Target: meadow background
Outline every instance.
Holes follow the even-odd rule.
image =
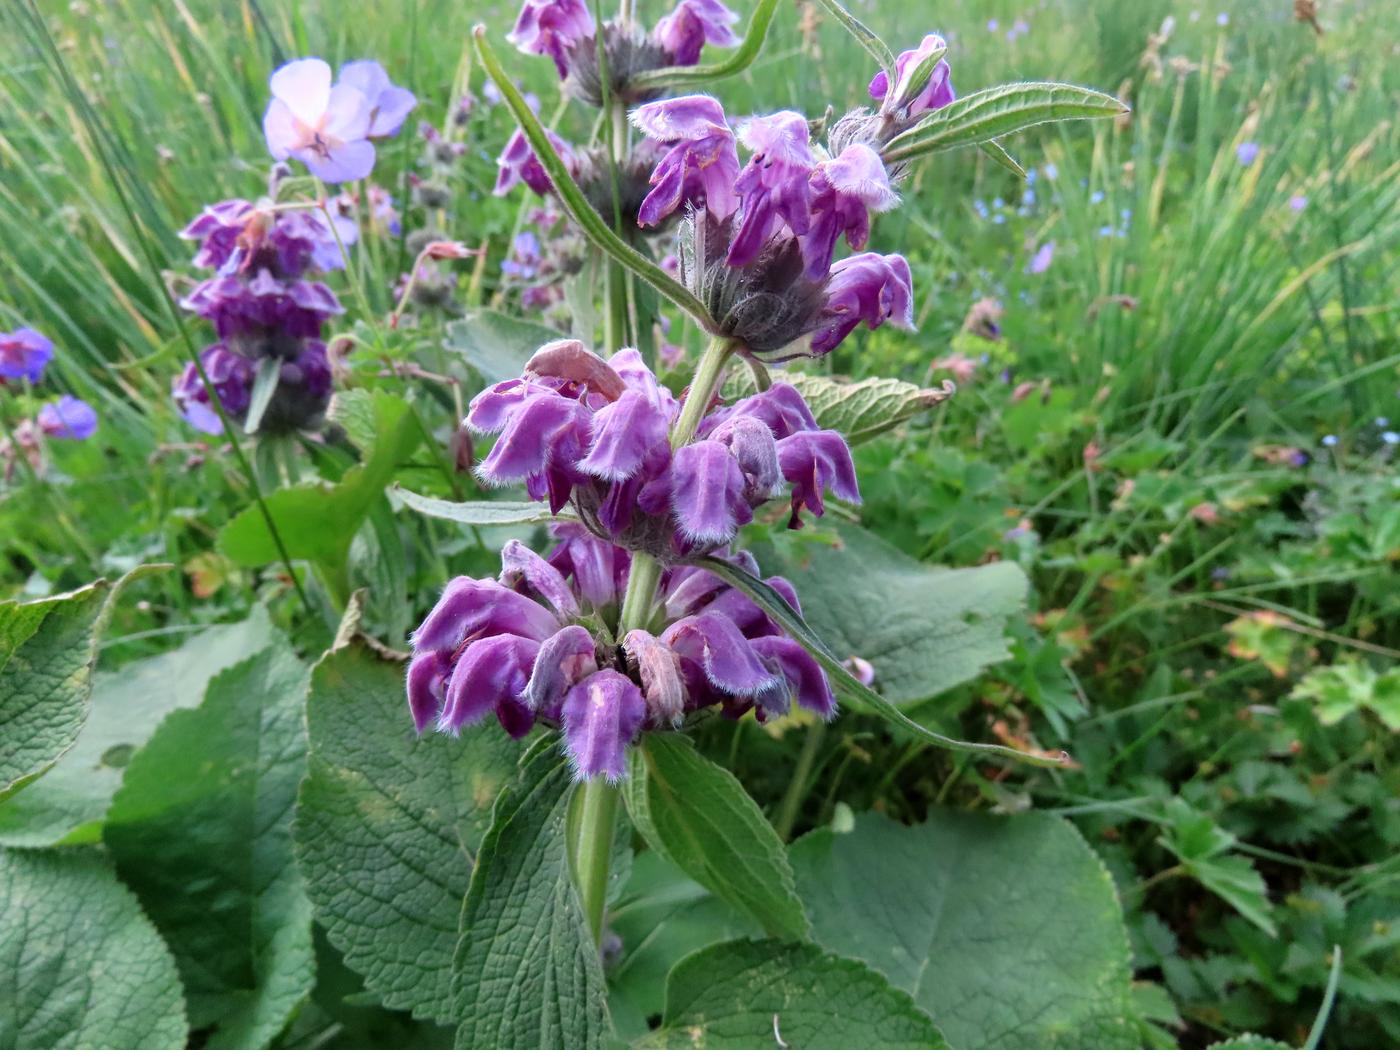
[[[1035,178],[1024,184],[974,151],[943,155],[918,171],[896,222],[875,225],[874,247],[907,254],[914,268],[919,330],[853,337],[821,366],[841,375],[958,380],[959,394],[936,412],[859,448],[864,524],[915,559],[948,567],[1014,560],[1032,580],[1026,611],[1009,624],[1011,659],[926,705],[925,716],[971,737],[1071,753],[1074,768],[995,775],[850,717],[805,738],[716,728],[707,741],[789,833],[828,823],[843,805],[916,820],[933,801],[999,811],[1039,809],[1071,816],[1113,875],[1129,924],[1144,1045],[1195,1047],[1245,1029],[1300,1043],[1322,1001],[1335,944],[1345,958],[1327,1048],[1400,1046],[1400,590],[1400,482],[1395,471],[1400,409],[1400,6],[1386,0],[1320,3],[1321,35],[1296,19],[1292,1],[949,0],[933,5],[872,1],[852,7],[898,49],[934,28],[948,36],[954,83],[963,91],[1015,79],[1061,79],[1116,92],[1134,107],[1129,119],[1022,136],[1012,151]],[[214,551],[214,534],[251,496],[226,456],[182,424],[168,395],[185,353],[148,274],[143,237],[177,290],[191,271],[178,231],[206,202],[260,193],[268,165],[259,124],[269,71],[290,57],[375,58],[421,98],[416,118],[442,124],[462,83],[476,95],[443,232],[491,251],[483,264],[460,263],[459,302],[515,304],[498,270],[527,204],[490,196],[496,156],[512,125],[465,56],[472,23],[507,29],[514,5],[415,0],[348,5],[330,0],[39,0],[72,81],[59,76],[15,2],[0,19],[0,330],[31,324],[59,346],[46,389],[88,399],[102,416],[95,441],[53,447],[42,483],[18,472],[0,487],[0,597],[43,597],[151,560],[182,567],[142,583],[105,641],[104,667],[160,653],[203,625],[242,618],[260,600],[278,614],[291,602],[286,578],[238,570]],[[717,90],[730,112],[859,104],[870,73],[865,55],[811,8],[783,6],[759,62]],[[358,549],[354,580],[389,595],[373,613],[386,638],[419,618],[446,572],[486,571],[492,557],[439,522],[416,524],[401,555]],[[355,319],[392,308],[390,288],[409,260],[403,238],[383,237],[355,257],[364,301],[337,284]],[[402,183],[423,150],[411,129],[384,149],[374,179],[395,194],[409,231],[425,222]],[[135,232],[73,93],[92,101],[134,193]],[[439,346],[442,316],[428,315],[403,338],[426,367],[452,368]],[[969,309],[989,297],[1004,307],[996,341],[963,330]],[[526,83],[554,105],[548,62],[515,61]],[[445,447],[454,404],[439,392],[437,425]],[[586,138],[585,116],[568,110],[559,127]],[[429,474],[440,465],[426,450],[404,469]]]

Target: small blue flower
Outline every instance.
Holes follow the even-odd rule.
[[[1393,446],[1400,442],[1400,433],[1388,429],[1381,434],[1381,439],[1384,444]]]
[[[1052,163],[1046,163],[1042,169],[1045,178],[1051,181],[1055,180],[1058,174],[1058,170],[1056,165]]]
[[[1095,190],[1090,197],[1090,202],[1093,204],[1098,204],[1103,202],[1105,198],[1105,195],[1103,191]]]
[[[1380,416],[1375,419],[1375,425],[1379,428],[1387,428],[1390,422],[1388,417]]]
[[[1325,447],[1331,448],[1336,446],[1338,442],[1338,439],[1336,435],[1328,434],[1321,439],[1321,444]]]
[[[1228,13],[1223,12],[1218,14],[1216,20],[1217,25],[1224,27],[1230,23],[1230,17]]]
[[[1238,163],[1243,167],[1248,167],[1253,164],[1257,158],[1260,151],[1260,146],[1253,141],[1240,143],[1236,150],[1236,155]]]

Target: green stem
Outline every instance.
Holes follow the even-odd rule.
[[[815,761],[826,733],[827,723],[817,720],[807,728],[806,735],[795,769],[781,803],[774,828],[784,842],[790,839]]]
[[[698,364],[682,409],[671,435],[672,449],[679,448],[692,440],[712,397],[719,386],[725,366],[736,347],[731,339],[719,335],[712,337]]]
[[[577,830],[574,853],[574,870],[585,915],[595,942],[601,945],[613,833],[618,803],[618,788],[599,776],[585,782],[579,790]]]

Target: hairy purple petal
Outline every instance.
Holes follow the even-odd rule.
[[[529,680],[522,697],[524,703],[539,716],[557,720],[565,696],[574,685],[597,670],[594,640],[588,630],[580,625],[571,625],[561,630],[541,644]]]
[[[735,624],[726,617],[703,611],[698,615],[684,618],[669,626],[662,635],[662,641],[673,648],[680,657],[690,660],[702,668],[709,683],[724,693],[735,696],[755,698],[768,694],[781,684],[760,660]]]
[[[894,97],[889,104],[901,104],[906,108],[908,118],[914,118],[950,104],[957,97],[951,82],[950,68],[946,60],[941,60],[935,65],[928,82],[913,98],[907,98],[913,86],[908,82],[921,62],[936,50],[946,50],[946,41],[937,34],[930,33],[924,37],[918,48],[902,52],[896,60],[896,83]],[[889,84],[887,74],[881,69],[870,82],[869,91],[871,97],[879,101],[886,101],[889,94]]]
[[[678,725],[684,713],[686,694],[681,676],[678,657],[669,646],[645,630],[635,629],[626,634],[623,644],[629,663],[641,680],[643,694],[654,721],[659,724]]]
[[[728,265],[738,267],[748,265],[757,257],[763,246],[784,223],[794,235],[806,234],[811,222],[810,180],[813,164],[809,143],[810,136],[806,119],[794,111],[781,111],[768,116],[752,118],[740,128],[740,140],[755,153],[734,184],[742,203],[739,226],[732,239],[727,259]]]
[[[428,650],[450,652],[458,648],[466,639],[485,634],[512,634],[541,641],[555,633],[560,626],[555,616],[537,602],[504,586],[492,579],[479,580],[460,575],[448,583],[440,599],[411,637],[415,651]]]
[[[800,511],[804,506],[820,517],[824,512],[823,491],[828,489],[840,498],[853,502],[861,501],[854,466],[848,445],[838,432],[828,430],[795,434],[778,442],[779,460],[784,477],[792,486],[792,528],[800,527]]]
[[[726,408],[710,414],[701,424],[699,432],[702,437],[707,437],[722,426],[740,416],[752,417],[763,423],[777,440],[797,432],[818,429],[815,418],[805,400],[797,389],[788,383],[776,382],[767,390],[745,398]]]
[[[523,707],[522,697],[540,645],[539,641],[507,634],[477,639],[469,644],[458,661],[447,684],[443,707],[438,719],[438,729],[455,734],[463,727],[474,724],[495,710],[502,725],[514,736],[521,735],[518,708]]]
[[[869,212],[885,212],[897,202],[897,196],[890,183],[885,167],[878,154],[868,146],[857,143],[849,146],[835,159],[824,162],[816,168],[811,177],[812,203],[812,223],[801,242],[808,278],[818,280],[828,271],[838,238],[843,235],[852,249],[863,249],[869,236]]]
[[[598,609],[617,604],[625,586],[630,563],[630,553],[594,536],[579,524],[566,522],[552,525],[552,532],[560,542],[547,556],[547,560],[564,574],[572,577],[574,584],[583,600]]]
[[[621,673],[610,669],[596,672],[572,688],[563,703],[563,719],[566,747],[576,775],[580,779],[602,776],[612,783],[626,775],[626,747],[641,728],[646,716],[646,703],[638,687]]]
[[[739,203],[734,187],[740,171],[735,139],[719,103],[709,96],[693,95],[647,103],[632,111],[632,123],[652,139],[668,147],[650,178],[652,188],[639,209],[638,223],[645,227],[656,226],[687,203],[704,208],[721,220],[732,214]]]
[[[767,636],[750,640],[750,646],[767,665],[776,669],[785,680],[792,696],[800,706],[815,713],[827,721],[836,714],[836,703],[827,675],[810,653],[794,640],[780,636]]]
[[[553,59],[561,79],[567,76],[565,56],[571,47],[595,35],[595,24],[586,0],[525,0],[515,25],[507,38],[517,49],[526,54],[548,55]]]
[[[433,650],[418,653],[410,663],[407,674],[407,693],[409,706],[417,731],[421,734],[440,712],[444,699],[447,680],[452,670],[452,662],[449,654]]]
[[[670,501],[681,533],[688,542],[698,546],[711,547],[726,543],[732,539],[738,527],[750,516],[744,498],[745,477],[737,461],[725,445],[715,440],[700,440],[674,451],[670,473]]]
[[[515,589],[522,581],[552,606],[561,617],[577,617],[580,612],[577,602],[564,577],[557,568],[516,539],[511,539],[503,547],[501,552],[502,570],[498,579],[504,585]]]
[[[680,0],[675,9],[658,22],[653,34],[656,41],[670,54],[673,64],[686,66],[698,63],[704,43],[708,43],[721,47],[737,46],[738,40],[731,27],[740,17],[717,0]]]
[[[576,465],[579,471],[607,481],[623,481],[636,475],[646,461],[659,455],[664,458],[669,447],[667,418],[643,393],[629,389],[616,402],[606,405],[594,414],[591,425],[591,439],[588,455]]]
[[[554,191],[553,183],[522,131],[517,129],[508,140],[504,149],[498,158],[498,177],[492,192],[497,196],[505,195],[516,185],[522,182],[540,196],[547,196]],[[576,175],[578,170],[578,159],[569,143],[547,128],[546,135],[570,173]]]
[[[864,253],[838,261],[833,265],[822,315],[823,325],[812,338],[812,354],[821,355],[833,349],[863,321],[872,331],[888,321],[904,328],[913,328],[912,277],[906,260],[900,255],[881,256],[875,253]]]
[[[541,387],[524,400],[508,421],[490,453],[477,468],[477,476],[486,484],[501,485],[543,472],[554,460],[567,464],[576,461],[577,455],[586,442],[589,422],[587,412],[579,403]]]

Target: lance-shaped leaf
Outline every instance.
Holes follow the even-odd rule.
[[[733,76],[746,70],[757,57],[761,50],[778,5],[778,0],[760,0],[752,14],[743,39],[724,61],[707,65],[666,67],[642,72],[631,78],[630,87],[637,90],[674,87],[692,87]]]
[[[547,504],[522,501],[474,501],[459,503],[418,494],[395,486],[390,497],[422,515],[468,526],[485,527],[546,524],[559,519],[571,517],[569,513],[551,514]]]
[[[750,1050],[757,1047],[791,1047],[806,1050],[850,1050],[857,1047],[878,1047],[882,1050],[947,1050],[948,1046],[932,1019],[908,996],[863,963],[829,954],[814,945],[774,941],[739,940],[722,943],[692,954],[677,964],[668,977],[662,1027],[632,1044],[635,1050]]]
[[[705,557],[699,564],[745,594],[779,624],[784,631],[812,654],[827,673],[835,690],[868,712],[879,715],[892,724],[938,747],[1046,766],[1059,765],[1058,760],[1032,755],[1000,745],[963,741],[937,733],[910,718],[887,699],[859,681],[847,671],[842,662],[774,588],[741,568],[719,558]]]
[[[837,0],[818,0],[822,7],[836,19],[842,26],[871,56],[886,74],[892,88],[896,78],[896,59],[894,54],[881,38],[861,22]]]
[[[542,737],[523,757],[515,778],[497,800],[490,828],[482,844],[462,912],[461,931],[452,973],[454,1009],[459,1021],[457,1050],[599,1050],[610,1033],[600,954],[590,932],[570,870],[566,827],[574,780],[555,736]]]
[[[404,698],[403,665],[380,657],[361,644],[352,644],[326,655],[314,670],[306,713],[310,750],[308,773],[299,795],[294,832],[297,854],[318,919],[346,962],[387,1005],[446,1023],[453,1021],[450,980],[461,908],[496,796],[513,773],[522,747],[492,725],[469,730],[456,739],[439,734],[415,735]]]
[[[58,851],[0,850],[0,1043],[14,1050],[67,1050],[74,1047],[107,1050],[184,1050],[189,1035],[175,962],[131,892],[120,883],[108,863],[93,849]]]
[[[467,364],[489,385],[520,376],[530,358],[541,346],[564,337],[554,329],[492,310],[480,309],[448,324],[443,341],[444,349],[461,355]]]
[[[349,470],[336,484],[312,483],[278,490],[265,497],[266,509],[275,521],[290,558],[303,559],[331,568],[344,565],[353,537],[399,465],[418,446],[423,434],[408,403],[388,393],[376,392],[371,395],[376,441],[360,464]],[[218,541],[221,551],[241,566],[258,566],[278,561],[281,557],[261,511],[255,506],[244,509],[221,530]]]
[[[1140,1043],[1128,999],[1131,976],[1129,945],[1114,887],[1105,867],[1071,825],[1059,818],[1034,813],[1003,817],[935,809],[925,823],[909,828],[874,812],[859,816],[846,834],[823,828],[806,835],[791,847],[792,860],[817,943],[834,952],[869,963],[931,1015],[957,1050],[1136,1050]]]
[[[992,160],[1000,166],[1011,172],[1021,179],[1027,178],[1027,172],[1011,154],[995,140],[979,143],[979,149]]]
[[[687,738],[676,734],[650,734],[631,755],[631,774],[622,787],[630,816],[648,843],[717,896],[755,919],[773,936],[804,939],[809,931],[782,841],[755,802],[733,775],[699,753]]]
[[[213,1029],[202,1044],[212,1050],[260,1050],[276,1038],[310,992],[315,977],[310,908],[293,856],[291,837],[292,808],[307,761],[302,715],[308,670],[280,638],[269,648],[216,676],[199,708],[174,711],[131,761],[107,817],[103,836],[124,882],[133,889],[174,954],[184,983],[193,1027]]]
[[[266,358],[260,363],[254,380],[244,424],[244,431],[251,435],[257,431],[268,406],[271,402],[280,381],[282,360],[274,356]]]
[[[713,331],[715,324],[703,302],[656,263],[623,241],[598,212],[590,205],[549,140],[543,126],[510,76],[506,73],[488,40],[488,29],[479,23],[473,30],[476,49],[486,71],[498,88],[543,168],[549,176],[561,206],[593,245],[689,314],[707,331]]]
[[[1127,111],[1127,107],[1112,96],[1090,89],[1067,84],[1043,82],[1029,82],[1004,85],[972,93],[934,111],[912,128],[895,137],[884,147],[882,154],[887,163],[903,162],[931,153],[989,142],[1038,124],[1055,121],[1116,116]]]
[[[101,580],[71,593],[30,603],[0,602],[0,799],[50,768],[76,741],[88,715],[92,676],[98,653],[97,640],[111,615],[114,601],[128,582],[160,567],[137,568],[114,584]]]
[[[799,372],[782,372],[777,375],[778,381],[790,384],[802,394],[820,427],[840,431],[852,445],[868,440],[946,401],[956,391],[950,382],[939,388],[925,388],[896,379],[876,377],[853,381],[835,377]],[[725,398],[735,399],[756,393],[757,387],[753,371],[737,369],[724,386]]]

